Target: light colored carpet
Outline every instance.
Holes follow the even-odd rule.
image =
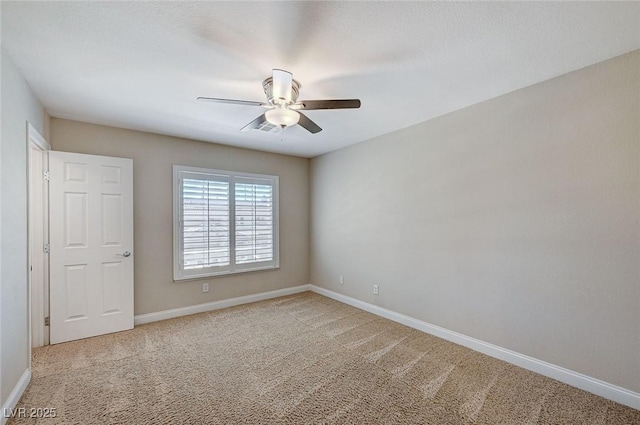
[[[640,424],[640,411],[634,410],[457,345],[381,318],[316,294],[309,292],[276,299],[140,326],[131,331],[35,349],[33,361],[33,379],[17,407],[34,408],[56,407],[57,419],[41,419],[38,423],[93,424],[388,424]],[[34,421],[13,418],[8,424],[15,425]]]

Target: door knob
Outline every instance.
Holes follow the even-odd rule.
[[[124,257],[129,257],[131,254],[131,252],[127,251],[125,251],[121,254],[116,254],[116,255]]]

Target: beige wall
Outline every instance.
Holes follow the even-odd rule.
[[[0,187],[1,238],[0,243],[0,384],[0,408],[5,406],[8,397],[29,365],[28,310],[27,235],[27,121],[42,134],[46,135],[48,117],[39,102],[3,47],[1,53],[1,102]]]
[[[313,159],[311,163],[311,283],[567,368],[639,392],[640,383],[640,50],[385,136]],[[380,284],[380,296],[372,295],[372,284]],[[343,287],[338,284],[340,274],[346,279]]]
[[[133,158],[134,164],[135,311],[136,315],[149,313],[305,284],[309,283],[308,235],[309,227],[309,161],[306,159],[236,148],[160,135],[52,118],[51,123],[51,141],[53,150]],[[176,282],[172,282],[172,168],[173,164],[276,175],[280,176],[280,270],[247,273],[229,276]],[[201,293],[202,282],[210,282],[210,293]]]

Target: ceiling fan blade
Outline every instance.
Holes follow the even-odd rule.
[[[291,102],[292,94],[292,87],[293,79],[291,73],[283,70],[277,69],[273,69],[273,75],[272,79],[273,89],[273,97],[276,101],[280,99],[285,104]]]
[[[258,128],[266,122],[267,122],[265,114],[263,114],[258,117],[243,127],[242,126],[241,131],[247,131]]]
[[[295,104],[290,107],[291,109],[304,110],[333,109],[343,109],[358,108],[362,105],[359,99],[336,99],[334,100],[304,100],[299,102]]]
[[[230,99],[217,98],[201,97],[197,97],[197,101],[198,100],[213,102],[220,103],[235,104],[251,106],[271,106],[262,102],[250,101]]]
[[[299,113],[300,117],[298,123],[300,125],[308,131],[314,134],[319,132],[323,130],[314,122],[305,115],[301,113]]]

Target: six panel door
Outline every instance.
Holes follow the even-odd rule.
[[[54,344],[133,328],[133,161],[130,159],[51,151],[49,155],[50,183],[50,342]]]

